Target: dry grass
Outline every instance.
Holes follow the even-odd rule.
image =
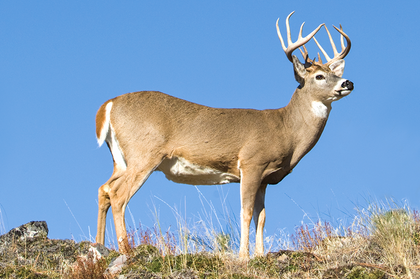
[[[420,218],[418,212],[405,208],[397,210],[383,206],[370,206],[367,210],[361,211],[351,226],[344,228],[334,228],[329,222],[320,222],[310,225],[305,224],[297,228],[289,240],[281,240],[277,242],[290,242],[288,249],[277,252],[270,252],[265,256],[245,261],[238,259],[235,245],[238,241],[237,235],[209,226],[209,222],[198,222],[202,227],[188,227],[185,221],[178,216],[178,235],[167,231],[163,234],[158,225],[151,229],[140,227],[131,233],[132,245],[136,259],[122,272],[126,274],[144,274],[148,272],[162,277],[179,276],[183,272],[187,272],[191,278],[242,278],[414,278],[418,275],[417,268],[420,264],[417,245],[420,241]],[[142,245],[156,248],[147,250],[146,255]],[[210,214],[205,212],[207,220]],[[137,241],[132,240],[136,234]]]
[[[178,226],[175,232],[162,230],[158,222],[153,228],[147,228],[140,224],[138,228],[130,230],[128,241],[131,251],[127,264],[119,274],[105,276],[104,272],[112,259],[117,253],[105,259],[97,259],[91,254],[80,256],[70,268],[62,268],[61,278],[115,278],[119,275],[126,276],[120,278],[351,278],[375,279],[384,278],[420,278],[420,214],[406,206],[399,207],[392,203],[375,203],[358,212],[351,226],[337,228],[326,222],[318,222],[314,224],[302,224],[289,239],[278,239],[277,243],[289,243],[288,247],[277,247],[275,252],[270,251],[263,257],[256,257],[246,261],[238,259],[237,251],[238,235],[233,229],[224,230],[214,225],[220,222],[208,222],[211,215],[217,220],[221,219],[212,211],[202,213],[201,222],[193,222],[201,226],[192,226],[178,216]],[[24,264],[14,263],[4,268],[0,262],[0,278],[47,278],[49,273],[45,260],[40,257],[35,259],[26,259]],[[22,249],[30,249],[25,246],[14,250]]]
[[[66,279],[109,279],[113,276],[108,276],[104,274],[105,271],[108,265],[105,259],[96,259],[93,253],[89,252],[86,256],[79,256],[73,266],[65,272],[63,278]]]
[[[194,222],[194,226],[190,225],[176,213],[178,226],[175,234],[168,229],[164,233],[158,222],[152,229],[144,227],[140,224],[137,229],[130,229],[129,242],[132,252],[130,261],[120,274],[130,278],[302,278],[361,278],[365,279],[394,278],[420,278],[420,214],[406,206],[400,207],[390,204],[380,204],[376,203],[359,212],[351,226],[335,228],[329,223],[320,221],[312,225],[304,224],[298,227],[288,240],[278,239],[277,243],[289,243],[289,247],[277,247],[277,252],[269,252],[263,257],[252,258],[248,261],[238,259],[237,252],[238,234],[233,230],[222,230],[221,226],[215,227],[213,221],[221,219],[211,210],[202,214],[201,222]],[[103,269],[98,262],[91,268],[92,272]],[[92,263],[83,262],[77,268],[81,271]],[[102,277],[73,277],[77,278],[104,278]],[[231,228],[235,226],[230,219]]]
[[[407,278],[419,278],[418,272],[420,263],[419,246],[419,241],[420,225],[418,212],[410,209],[407,205],[401,208],[390,202],[386,204],[372,204],[364,213],[364,218],[366,226],[369,230],[370,242],[367,248],[370,254],[368,259],[380,266],[391,276],[403,276]]]
[[[175,255],[177,250],[177,245],[178,245],[175,234],[168,230],[164,233],[159,229],[158,225],[155,225],[152,229],[145,227],[140,223],[138,228],[136,230],[130,229],[128,233],[128,240],[131,250],[140,245],[150,245],[158,248],[159,252],[162,256],[169,255]]]
[[[289,275],[283,274],[283,278],[302,278],[306,276],[310,278],[420,278],[420,257],[419,253],[420,220],[418,212],[411,209],[407,206],[399,207],[392,202],[371,204],[367,209],[361,210],[351,226],[346,228],[334,228],[327,222],[315,224],[311,227],[304,225],[300,226],[292,237],[292,241],[295,251],[301,251],[302,260],[298,263],[293,263],[293,257],[284,257],[288,262],[288,267],[294,266]]]

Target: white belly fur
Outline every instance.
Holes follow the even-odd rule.
[[[166,176],[166,178],[175,182],[179,183],[195,185],[206,185],[225,184],[233,182],[238,182],[240,181],[239,177],[229,173],[225,173],[208,167],[205,167],[192,163],[181,157],[175,157],[166,159],[158,166],[157,170],[162,171]]]

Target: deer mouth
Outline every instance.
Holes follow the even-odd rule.
[[[341,86],[340,90],[336,90],[339,96],[345,96],[351,93],[351,92],[354,88],[354,85],[352,81],[346,80],[341,85]]]
[[[338,96],[344,96],[348,95],[353,91],[348,89],[347,89],[344,89],[340,90],[336,90]]]

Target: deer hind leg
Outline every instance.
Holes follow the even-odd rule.
[[[108,182],[107,182],[99,188],[98,193],[98,214],[97,229],[96,242],[104,245],[105,237],[106,217],[108,210],[111,205],[109,197],[109,187]]]
[[[125,220],[125,210],[128,203],[132,197],[141,187],[150,175],[156,168],[160,164],[161,160],[157,161],[151,159],[148,163],[141,166],[129,167],[121,177],[117,179],[110,189],[109,194],[110,202],[112,209],[118,244],[120,252],[126,254],[129,252],[129,248]]]
[[[256,195],[253,216],[256,229],[256,240],[255,255],[258,256],[263,256],[264,252],[263,235],[263,231],[265,223],[266,216],[265,209],[265,196],[267,184],[262,184],[258,190],[257,194]]]
[[[97,228],[96,243],[104,244],[105,240],[106,220],[107,213],[111,204],[109,194],[110,190],[112,186],[125,172],[120,169],[114,167],[114,171],[110,179],[98,189],[98,217]]]

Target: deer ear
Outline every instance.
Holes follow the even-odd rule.
[[[304,66],[294,54],[292,57],[293,61],[294,71],[295,78],[298,83],[303,84],[305,78],[307,74],[307,72]]]
[[[345,61],[342,59],[340,59],[330,65],[329,67],[333,73],[337,76],[342,77],[344,71]]]

